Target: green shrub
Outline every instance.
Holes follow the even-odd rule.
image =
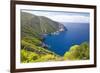
[[[79,45],[75,45],[71,47],[69,51],[65,53],[64,58],[65,59],[70,60],[74,60],[79,59],[80,53],[80,46]]]
[[[21,62],[25,63],[25,62],[29,63],[27,62],[33,62],[34,61],[35,62],[39,57],[39,55],[33,52],[28,51],[24,50],[21,50]]]
[[[84,60],[89,59],[89,47],[88,43],[85,42],[80,45],[75,45],[71,47],[69,51],[67,51],[64,55],[64,59],[67,60]]]

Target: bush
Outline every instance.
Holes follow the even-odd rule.
[[[81,46],[82,54],[81,52],[82,56],[82,59],[89,59],[89,44],[86,42],[83,43],[79,46]]]
[[[64,55],[64,59],[67,60],[84,60],[89,59],[89,47],[88,43],[85,42],[80,45],[75,45],[71,47],[69,51],[67,51]]]
[[[69,51],[65,53],[64,58],[65,59],[70,60],[74,60],[79,59],[80,53],[80,46],[79,45],[75,45],[71,47]]]
[[[24,50],[21,50],[21,62],[23,63],[28,62],[26,63],[31,62],[35,61],[34,62],[39,58],[39,55],[33,52],[28,51]]]

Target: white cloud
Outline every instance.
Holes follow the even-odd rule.
[[[64,13],[58,12],[59,13],[55,12],[51,12],[37,11],[30,11],[24,10],[22,11],[30,13],[40,16],[45,16],[55,21],[60,22],[68,22],[81,23],[88,23],[90,20],[89,16],[83,15],[85,14],[77,13],[73,13],[75,12],[71,13],[66,13],[68,12]]]
[[[84,23],[88,23],[90,19],[88,18],[90,17],[79,15],[54,15],[56,16],[48,17],[56,21],[63,22],[75,22]]]

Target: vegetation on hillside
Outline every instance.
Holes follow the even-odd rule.
[[[55,53],[48,50],[46,49],[48,48],[45,48],[38,46],[40,44],[37,44],[37,41],[33,42],[32,40],[31,42],[29,41],[28,43],[27,39],[25,42],[25,38],[23,41],[22,39],[21,45],[22,43],[21,49],[22,47],[21,52],[21,62],[23,63],[38,62],[53,61],[57,61],[72,60],[85,60],[89,59],[89,47],[88,43],[85,42],[79,45],[75,45],[71,46],[72,47],[68,50],[70,51],[68,51],[63,55],[65,56],[60,56],[56,54]],[[36,44],[31,44],[34,43]]]
[[[39,38],[41,38],[41,35],[44,34],[48,34],[59,30],[59,25],[61,25],[61,24],[50,19],[46,17],[42,16],[37,16],[29,13],[23,12],[21,12],[21,36],[22,38],[28,36],[29,37],[30,36],[34,37],[32,36]]]
[[[75,45],[70,48],[69,51],[67,51],[64,55],[64,59],[67,60],[85,60],[89,59],[89,46],[87,42],[85,42],[80,45]]]

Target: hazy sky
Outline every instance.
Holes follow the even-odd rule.
[[[65,12],[61,11],[63,12],[59,11],[47,11],[43,10],[45,11],[41,10],[43,11],[37,10],[22,10],[22,12],[26,12],[40,16],[44,16],[49,18],[55,21],[60,22],[68,22],[81,23],[89,23],[90,19],[90,14],[88,13],[80,12],[82,13],[76,12]]]

